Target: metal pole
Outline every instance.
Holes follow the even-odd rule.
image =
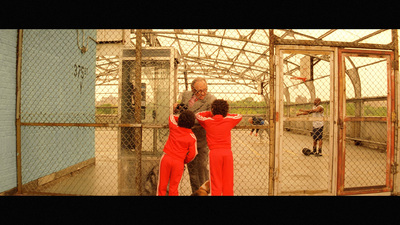
[[[398,100],[399,102],[398,92],[399,94],[398,86],[399,88],[399,78],[398,80],[399,72],[399,67],[398,34],[398,30],[396,29],[392,29],[392,41],[394,49],[394,60],[393,64],[394,74],[395,104],[395,115],[399,115],[400,110]],[[398,116],[396,116],[394,123],[395,134],[397,134],[397,141],[393,140],[395,144],[394,149],[394,164],[391,166],[395,167],[394,170],[398,171],[400,159],[400,156],[398,146],[398,142],[400,133],[399,133],[398,129],[399,125]],[[396,195],[400,195],[400,174],[398,173],[393,175],[393,194]],[[396,135],[395,138],[396,140]]]
[[[16,151],[17,179],[17,194],[22,194],[22,172],[21,149],[21,119],[20,115],[21,109],[21,73],[22,49],[23,31],[22,29],[18,29],[18,35],[17,52],[17,56],[16,79],[16,132]]]
[[[359,48],[372,49],[376,49],[391,50],[392,48],[391,44],[377,44],[361,43],[333,41],[328,41],[306,40],[301,40],[283,39],[279,37],[277,37],[274,44],[279,45],[292,45],[313,46],[323,46],[338,47]]]
[[[269,82],[270,88],[270,98],[269,127],[270,131],[269,152],[269,180],[268,195],[274,195],[274,191],[275,169],[275,124],[276,112],[275,107],[276,109],[275,102],[276,102],[275,97],[275,64],[274,60],[275,56],[274,45],[275,38],[274,37],[274,33],[273,29],[269,29],[269,58],[270,78]]]
[[[136,31],[136,50],[135,73],[135,90],[134,103],[135,101],[134,110],[134,116],[136,124],[141,124],[141,76],[142,42],[142,30],[138,29]],[[142,160],[142,127],[134,128],[134,137],[137,162],[136,171],[136,182],[138,193],[138,195],[142,195],[142,165],[141,166]]]

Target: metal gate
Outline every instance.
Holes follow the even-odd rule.
[[[337,195],[367,194],[392,191],[393,186],[394,160],[394,123],[396,119],[394,112],[394,90],[393,53],[389,51],[355,50],[347,50],[335,48],[321,47],[277,46],[277,118],[275,168],[275,187],[274,194],[279,195]],[[313,149],[313,122],[323,121],[322,157],[307,156],[302,153],[303,148]],[[300,109],[312,109],[315,98],[320,98],[324,111],[323,117],[313,117],[309,115],[296,115]]]
[[[367,50],[341,50],[338,55],[339,59],[339,120],[338,171],[338,194],[342,195],[387,192],[392,190],[393,178],[392,169],[393,163],[394,141],[394,74],[392,66],[393,58],[392,52],[375,51]]]
[[[335,49],[323,47],[277,46],[277,127],[275,165],[275,195],[307,195],[311,194],[324,195],[334,195],[335,168],[334,159],[335,153],[334,140],[335,120],[334,87],[336,82],[335,71]],[[310,134],[313,129],[313,123],[320,121],[324,123],[322,143],[322,157],[316,157],[312,155],[307,156],[302,153],[303,148],[313,149],[313,139]],[[321,98],[321,104],[324,108],[324,116],[320,118],[303,115],[295,116],[300,109],[311,110],[315,98]]]

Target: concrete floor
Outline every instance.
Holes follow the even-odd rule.
[[[324,142],[323,152],[324,156],[320,157],[310,156],[305,156],[300,152],[303,147],[311,148],[312,138],[308,136],[284,132],[284,145],[281,153],[277,181],[277,191],[279,195],[295,195],[305,193],[327,195],[332,194],[332,161],[328,141]],[[108,196],[119,195],[119,165],[117,144],[118,138],[117,129],[96,128],[96,161],[95,165],[83,169],[72,176],[58,180],[40,190],[41,192],[50,193],[80,195],[103,195]],[[262,144],[258,137],[250,136],[248,130],[233,130],[232,135],[232,148],[234,159],[234,195],[268,195],[268,177],[269,163],[268,140]],[[386,157],[385,153],[349,143],[346,150],[346,174],[345,187],[352,187],[380,185],[385,183],[385,168]],[[180,195],[187,196],[191,194],[188,173],[185,169],[179,189]],[[146,137],[152,139],[151,134]]]
[[[304,148],[308,148],[312,149],[312,137],[288,132],[285,132],[283,136],[283,148],[281,152],[280,161],[281,166],[278,170],[278,192],[282,194],[300,194],[305,192],[317,194],[328,195],[333,194],[334,187],[333,178],[333,167],[332,152],[330,148],[329,140],[324,140],[322,149],[323,157],[315,157],[314,155],[306,156],[300,151]],[[385,185],[386,179],[386,152],[355,145],[351,140],[346,145],[345,170],[345,188]]]

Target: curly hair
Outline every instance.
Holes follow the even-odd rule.
[[[178,120],[178,126],[180,127],[189,128],[189,129],[193,127],[195,122],[195,116],[193,112],[189,110],[186,110],[180,114]]]
[[[211,105],[211,111],[213,115],[223,115],[221,116],[226,117],[227,114],[229,109],[229,105],[227,101],[222,99],[215,99]]]

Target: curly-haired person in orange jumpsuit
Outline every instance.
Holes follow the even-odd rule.
[[[210,195],[215,196],[220,195],[229,196],[233,196],[233,179],[234,175],[233,168],[233,155],[231,149],[231,130],[242,120],[242,115],[238,114],[228,114],[229,106],[228,102],[222,99],[216,99],[211,106],[211,112],[209,111],[200,112],[196,114],[196,118],[206,131],[207,142],[210,150],[209,154],[210,180]]]
[[[178,189],[184,170],[184,165],[193,160],[197,154],[196,138],[191,129],[193,127],[195,120],[195,114],[187,109],[178,116],[172,115],[169,116],[169,136],[163,150],[164,153],[160,160],[159,173],[159,179],[157,187],[157,196],[165,196],[167,193],[167,187],[169,182],[169,189],[168,196],[179,196]]]

